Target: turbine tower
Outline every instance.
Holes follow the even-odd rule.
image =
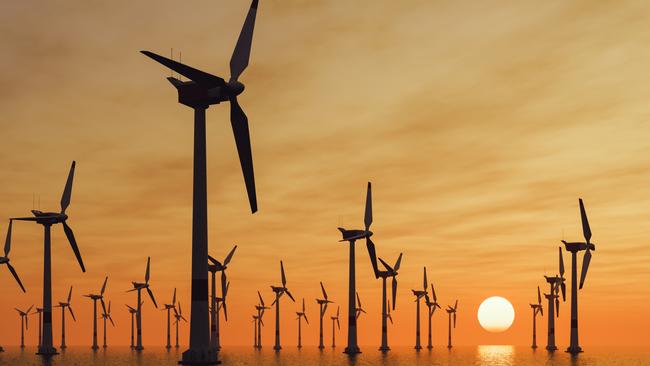
[[[102,313],[103,323],[103,348],[107,348],[107,341],[106,343],[107,335],[107,320],[111,320],[110,321],[113,327],[115,327],[115,325],[111,316],[111,301],[109,301],[108,308],[107,312]]]
[[[582,349],[579,344],[578,329],[578,297],[577,274],[577,253],[584,250],[585,253],[583,258],[579,289],[582,289],[586,278],[592,254],[591,251],[596,249],[594,244],[590,242],[592,234],[590,228],[585,208],[582,199],[579,199],[579,203],[582,222],[583,234],[586,242],[569,242],[563,241],[566,250],[572,253],[571,303],[571,318],[570,345],[565,352],[573,354],[581,353]]]
[[[382,328],[381,347],[378,349],[383,352],[389,351],[387,331],[387,319],[390,319],[392,325],[392,319],[389,315],[390,309],[386,306],[391,302],[387,300],[387,291],[386,286],[388,277],[392,277],[392,292],[393,310],[395,310],[397,286],[397,281],[396,277],[401,264],[402,254],[401,252],[394,266],[392,267],[379,257],[379,260],[386,270],[381,272],[378,268],[377,259],[375,246],[371,239],[368,238],[367,243],[367,247],[374,273],[376,278],[382,278]]]
[[[348,305],[348,341],[344,353],[352,355],[362,352],[358,346],[357,341],[356,312],[355,300],[356,288],[355,263],[355,244],[356,240],[365,238],[367,243],[372,233],[369,229],[372,222],[372,210],[371,187],[371,183],[368,181],[364,220],[365,230],[347,230],[340,227],[338,228],[344,238],[340,242],[349,241],[349,282]]]
[[[167,341],[166,345],[166,349],[170,349],[171,348],[170,339],[171,317],[171,312],[172,308],[175,312],[176,296],[176,288],[174,288],[172,303],[170,304],[164,304],[164,309],[160,309],[163,311],[167,310],[167,335],[166,339]]]
[[[426,267],[424,267],[423,278],[423,290],[412,290],[414,296],[416,296],[416,339],[414,348],[418,351],[422,349],[420,338],[420,300],[427,295],[427,291],[428,283],[427,285]]]
[[[261,328],[264,324],[262,318],[264,314],[265,310],[271,309],[269,308],[271,307],[266,307],[263,299],[259,291],[257,291],[260,302],[255,307],[257,311],[258,320],[257,325],[257,339],[256,348],[260,348],[262,347],[261,340]]]
[[[59,305],[54,306],[56,307],[60,307],[61,309],[62,329],[61,344],[60,348],[63,349],[67,348],[65,341],[65,309],[67,308],[74,321],[77,322],[70,304],[71,302],[72,291],[72,287],[71,285],[69,292],[66,302],[59,302]]]
[[[157,304],[154,297],[153,293],[150,288],[149,282],[150,276],[150,256],[147,260],[147,265],[145,275],[145,282],[143,283],[132,282],[133,289],[126,291],[129,292],[137,290],[137,304],[138,304],[136,316],[136,334],[137,334],[135,350],[140,351],[144,349],[142,345],[142,307],[143,301],[141,298],[141,290],[146,289],[155,307],[157,308]]]
[[[179,348],[178,334],[179,324],[181,320],[182,320],[186,322],[188,321],[183,317],[182,312],[182,310],[180,302],[178,304],[178,312],[174,307],[175,326],[176,324],[175,335],[175,348]]]
[[[456,316],[458,301],[457,299],[453,308],[452,307],[448,305],[446,310],[448,313],[449,317],[448,338],[448,349],[452,348],[452,313],[453,315],[453,326],[455,329],[456,325]]]
[[[32,305],[25,311],[23,311],[17,308],[15,308],[21,318],[21,338],[20,349],[25,348],[24,339],[24,333],[27,328],[28,330],[28,316],[30,312],[33,307],[33,305]]]
[[[0,257],[0,264],[6,264],[8,269],[11,273],[22,290],[23,292],[27,292],[26,291],[17,273],[13,267],[10,262],[9,255],[11,247],[12,220],[10,220],[9,223],[6,239],[5,243],[4,252],[5,253],[4,257]]]
[[[544,276],[546,281],[550,286],[549,294],[544,293],[544,297],[548,300],[547,312],[548,310],[547,320],[548,324],[547,329],[547,344],[546,349],[550,351],[554,351],[558,348],[555,343],[555,316],[559,317],[559,307],[560,309],[559,294],[561,288],[561,290],[563,301],[566,301],[566,287],[564,275],[564,264],[562,254],[562,248],[558,246],[559,252],[559,276],[557,275],[552,277]]]
[[[212,298],[210,311],[211,319],[210,324],[211,322],[210,344],[214,349],[218,350],[222,347],[220,345],[219,324],[219,316],[218,312],[220,308],[217,304],[218,302],[216,294],[216,272],[221,272],[221,287],[222,295],[221,299],[225,299],[225,292],[227,292],[227,283],[225,271],[234,254],[235,250],[237,249],[237,245],[235,245],[225,258],[223,264],[209,255],[208,258],[212,264],[208,264],[208,270],[211,274],[212,283],[211,288],[211,298]],[[224,313],[226,313],[225,302],[224,303]]]
[[[257,206],[248,120],[236,97],[244,91],[244,85],[237,80],[248,65],[258,4],[258,0],[253,0],[230,61],[231,78],[228,82],[218,76],[212,75],[147,51],[141,51],[147,56],[191,80],[186,82],[172,77],[168,78],[169,82],[178,90],[178,101],[194,110],[194,151],[192,241],[192,287],[189,349],[183,353],[180,363],[187,365],[206,365],[219,363],[216,351],[210,344],[210,334],[208,310],[208,281],[205,265],[208,259],[207,208],[206,151],[206,130],[205,111],[211,105],[229,101],[231,109],[231,122],[248,195],[250,206],[253,213],[257,211]]]
[[[302,304],[302,311],[300,312],[296,312],[297,316],[298,316],[297,321],[298,319],[298,348],[302,348],[301,339],[301,318],[304,317],[306,324],[309,324],[305,311],[305,302],[303,297]]]
[[[280,344],[280,309],[280,300],[281,296],[285,293],[295,302],[295,300],[289,291],[286,286],[286,278],[283,266],[283,262],[281,261],[281,275],[282,287],[271,286],[272,290],[275,294],[276,297],[274,301],[271,306],[275,305],[276,311],[275,334],[275,341],[274,350],[278,351],[282,348]]]
[[[253,315],[252,318],[253,318],[254,332],[254,348],[257,348],[257,323],[259,318],[258,315]]]
[[[323,296],[323,299],[316,299],[316,301],[319,305],[319,320],[320,318],[319,325],[319,344],[318,349],[324,349],[323,336],[323,318],[325,314],[327,309],[328,303],[333,303],[333,301],[329,301],[324,286],[321,281],[320,284]]]
[[[537,291],[538,297],[538,303],[536,304],[530,304],[531,307],[533,311],[533,333],[532,348],[535,349],[537,348],[536,341],[536,317],[539,312],[543,317],[543,311],[541,295],[540,290],[538,285]]]
[[[339,330],[340,330],[339,314],[340,314],[340,306],[337,306],[337,311],[336,316],[332,316],[331,318],[332,322],[332,348],[334,348],[336,347],[335,338],[335,328],[334,326],[336,321],[336,324]]]
[[[131,317],[131,324],[130,343],[130,348],[133,349],[135,348],[134,341],[134,331],[135,315],[137,314],[137,310],[128,305],[124,305],[127,307]]]
[[[432,316],[434,315],[436,308],[442,309],[437,302],[437,297],[432,283],[431,286],[433,301],[430,301],[428,294],[425,294],[425,303],[428,308],[428,340],[427,349],[433,349],[432,342]]]
[[[93,294],[84,295],[82,296],[87,297],[93,300],[93,343],[91,349],[96,350],[99,348],[97,344],[97,321],[98,317],[97,310],[97,301],[99,300],[101,304],[104,311],[104,313],[106,308],[105,305],[103,295],[107,284],[108,276],[107,276],[103,284],[99,295]]]
[[[66,236],[70,244],[82,271],[85,272],[85,268],[72,230],[67,223],[68,216],[65,212],[71,201],[71,197],[75,166],[75,162],[73,160],[60,203],[61,212],[43,212],[36,210],[31,211],[34,217],[29,217],[13,218],[13,220],[28,221],[32,221],[44,226],[44,269],[43,292],[43,332],[37,354],[48,356],[59,354],[53,346],[52,325],[51,253],[51,226],[57,224],[62,224]]]

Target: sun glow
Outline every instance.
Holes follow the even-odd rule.
[[[477,316],[480,324],[486,330],[490,332],[502,332],[510,328],[514,320],[515,314],[512,304],[506,299],[502,297],[494,296],[483,301],[479,307]]]

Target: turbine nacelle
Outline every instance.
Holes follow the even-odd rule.
[[[338,241],[340,242],[349,241],[354,241],[359,239],[368,238],[372,236],[373,235],[372,231],[366,230],[347,230],[343,228],[339,227],[338,230],[342,233],[343,239]]]

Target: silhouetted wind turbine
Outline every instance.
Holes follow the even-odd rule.
[[[361,352],[357,342],[356,311],[355,301],[356,287],[355,264],[355,244],[356,240],[365,238],[368,244],[369,238],[373,234],[369,229],[372,222],[372,210],[371,183],[368,181],[364,220],[365,230],[347,230],[340,227],[338,228],[344,238],[340,242],[349,241],[349,282],[348,305],[348,343],[343,353],[354,354]]]
[[[436,308],[442,309],[437,302],[437,297],[432,283],[431,286],[433,301],[430,301],[428,294],[425,294],[425,303],[428,308],[428,340],[427,349],[433,349],[432,342],[432,317],[435,312]]]
[[[135,324],[134,326],[135,318],[136,313],[137,315],[137,310],[128,305],[124,305],[128,308],[128,310],[131,316],[131,324],[130,343],[130,348],[133,349],[135,348],[134,341],[134,330]]]
[[[66,236],[70,244],[78,262],[83,272],[85,272],[85,268],[72,230],[67,223],[68,216],[65,212],[70,203],[71,197],[75,166],[75,162],[73,160],[69,173],[61,200],[60,204],[61,208],[61,212],[43,212],[36,210],[31,211],[34,217],[29,217],[13,218],[13,220],[28,221],[33,221],[44,226],[44,273],[43,296],[43,334],[37,354],[48,356],[58,354],[53,345],[52,326],[52,305],[51,282],[51,242],[50,238],[51,226],[57,224],[62,224]]]
[[[420,300],[427,295],[427,291],[428,283],[427,285],[426,267],[424,267],[423,282],[423,290],[412,290],[414,296],[416,296],[416,340],[414,348],[418,351],[422,349],[420,339]]]
[[[323,299],[316,299],[316,301],[319,305],[319,320],[320,318],[319,327],[319,344],[318,349],[324,349],[323,338],[323,318],[325,314],[327,309],[328,303],[334,303],[328,300],[328,297],[322,282],[320,284],[323,296]]]
[[[182,310],[180,302],[178,304],[178,312],[174,307],[175,317],[176,332],[175,343],[175,348],[179,348],[178,333],[180,319],[186,322],[188,321],[183,317],[182,312]]]
[[[388,277],[392,277],[392,291],[393,311],[396,303],[397,281],[396,277],[401,264],[402,254],[401,252],[394,266],[392,267],[379,257],[379,259],[386,271],[380,271],[378,268],[375,245],[369,237],[367,240],[367,247],[375,275],[376,278],[382,278],[382,336],[381,347],[378,349],[384,352],[389,351],[387,331],[387,319],[390,319],[392,325],[392,319],[388,315],[390,310],[387,307],[387,303],[391,303],[387,299],[386,283]]]
[[[38,315],[38,334],[37,343],[39,348],[41,347],[42,333],[42,318],[43,308],[35,307],[35,312],[30,315]]]
[[[258,1],[253,0],[230,61],[231,78],[228,82],[221,78],[147,51],[142,53],[191,80],[186,82],[172,77],[167,79],[177,89],[179,102],[194,109],[194,154],[192,256],[192,289],[190,329],[190,348],[183,353],[181,364],[218,364],[217,352],[210,344],[210,334],[208,310],[207,274],[204,268],[208,258],[207,211],[206,154],[205,110],[211,105],[229,101],[231,109],[231,122],[250,204],[253,213],[257,211],[257,204],[248,120],[236,97],[244,91],[244,85],[237,79],[248,66]]]
[[[106,309],[105,304],[103,298],[104,291],[105,291],[108,278],[107,275],[103,284],[99,295],[93,294],[84,295],[82,296],[87,297],[93,300],[93,343],[91,349],[96,350],[99,348],[97,344],[97,321],[98,317],[97,310],[97,300],[99,300],[105,313]]]
[[[356,319],[358,320],[358,319],[362,312],[363,313],[365,314],[366,312],[362,307],[362,306],[358,292],[356,293],[357,305],[357,306],[355,310],[356,313],[355,314]]]
[[[331,318],[332,322],[332,348],[334,348],[336,347],[335,338],[335,328],[334,326],[336,321],[336,324],[339,330],[340,330],[339,314],[340,314],[340,306],[337,306],[337,311],[336,316],[332,316]]]
[[[456,314],[457,310],[458,300],[456,300],[454,307],[448,306],[447,307],[446,311],[448,312],[449,318],[448,339],[448,348],[452,348],[452,313],[453,315],[453,326],[455,329],[456,325]]]
[[[17,273],[13,267],[10,262],[9,255],[11,247],[12,220],[10,220],[7,233],[4,250],[4,257],[0,257],[0,264],[6,264],[7,268],[11,273],[22,290],[23,292],[27,292],[26,291]]]
[[[101,315],[103,319],[103,348],[107,348],[107,341],[106,343],[107,335],[107,322],[106,324],[107,318],[111,323],[114,328],[116,326],[115,325],[111,316],[111,301],[109,301],[108,307],[107,311],[101,314]]]
[[[547,329],[547,344],[546,349],[550,351],[554,351],[558,349],[555,343],[555,316],[559,317],[560,304],[559,299],[560,288],[564,302],[566,299],[566,287],[564,275],[565,269],[562,254],[562,248],[558,246],[559,252],[559,276],[557,275],[552,277],[544,276],[547,282],[550,286],[549,294],[544,293],[544,297],[548,300],[547,312],[548,310],[547,319],[548,324]]]
[[[275,303],[276,313],[275,341],[274,350],[281,350],[280,339],[280,304],[280,300],[281,296],[285,293],[295,302],[295,300],[289,291],[286,286],[286,278],[283,266],[283,262],[281,261],[281,275],[282,287],[270,286],[275,294],[276,298],[272,304],[272,307]]]
[[[258,323],[257,338],[257,342],[256,347],[258,348],[262,348],[261,327],[265,325],[264,324],[262,319],[265,311],[266,310],[270,309],[270,307],[266,307],[263,299],[259,291],[257,291],[258,295],[260,301],[258,305],[255,306],[258,313]]]
[[[305,302],[303,297],[302,304],[302,311],[300,312],[296,312],[297,316],[298,324],[298,348],[302,348],[301,341],[301,318],[304,317],[306,323],[309,324],[305,311]]]
[[[224,317],[225,321],[228,321],[227,313],[226,298],[229,287],[230,282],[228,280],[224,285],[222,282],[222,292],[221,297],[214,298],[214,303],[211,308],[216,308],[216,329],[217,349],[220,350],[221,348],[219,340],[220,336],[220,310],[223,309]],[[225,275],[222,275],[222,281],[225,281],[226,278]],[[212,311],[214,310],[210,309]]]
[[[253,318],[254,332],[254,348],[257,348],[257,322],[259,318],[257,315],[253,315],[252,318]]]
[[[23,311],[17,308],[15,308],[21,318],[21,339],[20,348],[25,348],[24,339],[24,333],[27,328],[28,330],[28,316],[30,312],[33,307],[33,305],[32,305],[25,311]]]
[[[65,309],[67,308],[74,321],[77,322],[70,304],[71,302],[72,291],[72,287],[71,285],[69,292],[66,302],[59,302],[59,305],[54,306],[57,307],[61,307],[62,331],[61,344],[60,348],[63,349],[67,348],[65,341]]]
[[[538,297],[538,303],[536,304],[530,304],[531,307],[533,311],[533,334],[532,347],[533,349],[537,348],[536,341],[536,317],[539,312],[543,317],[543,311],[541,295],[540,290],[538,285],[537,291]]]
[[[576,354],[582,352],[579,342],[578,331],[578,297],[577,274],[577,253],[584,250],[585,253],[583,258],[579,289],[582,289],[587,273],[592,255],[590,250],[595,250],[595,245],[590,242],[592,234],[590,228],[585,208],[582,199],[579,199],[579,203],[582,222],[583,234],[586,242],[567,242],[562,240],[567,251],[571,252],[572,256],[571,301],[571,320],[570,345],[566,351],[572,354]]]
[[[167,310],[167,338],[166,349],[170,349],[171,348],[170,339],[171,317],[171,309],[175,310],[176,298],[176,288],[174,288],[172,303],[170,304],[164,304],[164,309],[160,309],[163,311]]]
[[[234,254],[234,253],[238,246],[235,245],[225,258],[222,263],[210,256],[207,257],[212,264],[208,264],[208,270],[211,274],[212,283],[211,290],[211,299],[212,297],[210,316],[211,314],[211,324],[210,345],[217,350],[221,349],[220,345],[219,322],[220,321],[218,312],[222,306],[217,305],[219,301],[223,301],[225,299],[225,295],[227,284],[226,274],[225,271]],[[222,295],[221,300],[217,300],[216,291],[216,272],[221,272],[221,287]],[[227,320],[227,309],[224,302],[223,304],[225,316]]]
[[[136,330],[137,336],[135,349],[139,351],[145,349],[142,345],[142,306],[143,302],[141,298],[141,290],[146,289],[155,307],[157,308],[157,304],[154,297],[153,293],[150,288],[149,282],[150,276],[150,256],[147,260],[147,265],[145,275],[145,282],[143,283],[132,282],[133,289],[126,291],[129,292],[137,290],[137,304],[138,304],[136,316]]]

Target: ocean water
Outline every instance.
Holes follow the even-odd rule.
[[[366,365],[397,366],[423,365],[432,366],[461,365],[480,366],[540,365],[577,366],[645,366],[650,365],[650,348],[589,348],[587,352],[575,357],[562,352],[549,353],[543,349],[533,351],[530,347],[498,346],[465,346],[455,347],[451,350],[442,347],[416,352],[411,348],[398,347],[383,355],[373,347],[362,347],[363,353],[352,358],[342,353],[343,347],[327,348],[321,352],[313,346],[303,347],[302,351],[289,346],[277,353],[269,347],[258,351],[250,347],[228,347],[221,351],[222,364],[237,366],[251,365],[294,366],[310,365],[321,366],[362,366]],[[0,365],[23,366],[80,366],[84,365],[115,366],[133,365],[138,366],[177,365],[182,349],[168,351],[151,347],[140,353],[132,351],[127,347],[112,347],[94,352],[87,347],[69,347],[66,351],[47,362],[34,354],[35,349],[27,347],[23,352],[17,347],[5,347],[5,352],[0,354]]]

